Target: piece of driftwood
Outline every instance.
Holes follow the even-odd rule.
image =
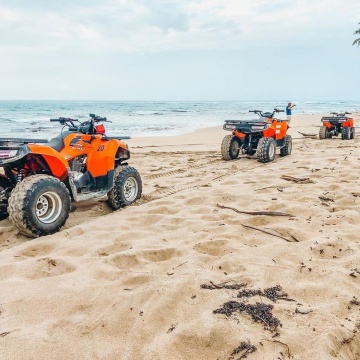
[[[295,217],[295,216],[290,214],[281,212],[265,211],[242,211],[235,208],[230,207],[217,204],[217,207],[224,209],[228,209],[236,212],[241,214],[254,215],[274,216],[278,216]]]
[[[317,134],[313,134],[303,133],[299,131],[298,132],[298,133],[305,137],[313,138],[317,138]]]
[[[295,240],[291,240],[280,235],[275,234],[270,232],[266,230],[251,226],[243,224],[241,224],[243,227],[248,228],[262,232],[270,235],[276,237],[280,238],[288,242],[300,242],[295,237],[291,237]]]
[[[278,187],[278,185],[269,185],[271,186],[267,186],[255,189],[254,191],[258,191],[266,189]]]
[[[290,176],[284,175],[283,174],[280,178],[287,181],[291,181],[291,182],[304,184],[307,183],[314,183],[314,181],[309,178],[298,178]]]

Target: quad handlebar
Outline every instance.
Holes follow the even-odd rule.
[[[284,112],[284,110],[280,110],[275,108],[272,113],[268,112],[264,112],[260,110],[251,110],[248,112],[254,113],[260,116],[260,117],[273,118],[274,114],[277,113]]]
[[[96,122],[111,122],[109,121],[108,121],[106,117],[101,117],[97,115],[93,114],[89,114],[89,117],[93,119],[95,123]]]
[[[94,134],[95,132],[95,128],[94,124],[100,122],[110,122],[112,121],[108,121],[106,117],[101,117],[97,115],[93,114],[89,114],[90,119],[86,121],[82,122],[77,119],[74,119],[62,117],[50,119],[50,122],[59,122],[61,125],[68,126],[70,131],[78,131],[87,134]],[[77,122],[79,124],[74,124]]]
[[[352,114],[349,112],[338,113],[336,112],[332,112],[329,114],[331,114],[338,117],[341,117]]]

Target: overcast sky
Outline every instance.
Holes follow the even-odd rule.
[[[352,45],[355,30],[360,27],[360,0],[107,0],[0,0],[0,99],[97,100],[337,100],[354,100],[360,97],[360,49]]]

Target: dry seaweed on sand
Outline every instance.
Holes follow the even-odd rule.
[[[352,305],[360,306],[360,302],[357,297],[353,296],[353,298],[349,303],[349,304],[348,308],[350,309]]]
[[[204,284],[200,285],[201,288],[210,290],[219,289],[240,290],[238,289],[240,289],[248,285],[246,283],[234,284],[225,284],[227,283],[214,284],[214,283],[210,281],[210,284]]]
[[[258,290],[248,289],[244,289],[238,293],[237,297],[240,298],[246,297],[247,298],[252,297],[257,295],[265,297],[274,302],[278,301],[276,300],[297,301],[292,299],[288,298],[288,294],[283,291],[281,286],[280,285],[276,285],[276,286],[264,289],[263,291],[259,289]]]
[[[280,320],[273,316],[272,311],[273,305],[261,303],[251,304],[246,304],[242,302],[230,301],[223,304],[220,308],[213,311],[213,313],[218,314],[223,314],[229,317],[236,312],[244,313],[251,316],[251,317],[255,322],[259,322],[264,325],[264,329],[275,333],[279,325],[281,328],[281,324]]]
[[[236,355],[240,355],[240,357],[236,358],[236,360],[239,360],[247,358],[247,355],[256,351],[257,351],[257,349],[255,345],[252,345],[249,341],[247,342],[241,342],[240,346],[233,350],[230,356],[229,360],[235,359],[235,356]]]

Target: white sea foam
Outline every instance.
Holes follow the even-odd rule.
[[[197,129],[211,126],[222,125],[225,119],[245,119],[254,117],[247,111],[256,109],[270,112],[274,108],[285,109],[287,101],[279,101],[213,102],[209,101],[203,102],[178,102],[174,101],[164,102],[145,101],[141,102],[99,101],[0,101],[0,114],[1,136],[26,136],[34,132],[40,137],[49,138],[61,132],[61,127],[49,122],[49,118],[64,117],[77,118],[82,121],[86,119],[89,113],[94,113],[108,118],[112,123],[106,123],[107,134],[138,136],[151,136],[174,135],[188,132]],[[325,113],[333,111],[353,111],[360,110],[360,102],[350,101],[298,101],[292,101],[297,105],[292,114],[308,114]]]

